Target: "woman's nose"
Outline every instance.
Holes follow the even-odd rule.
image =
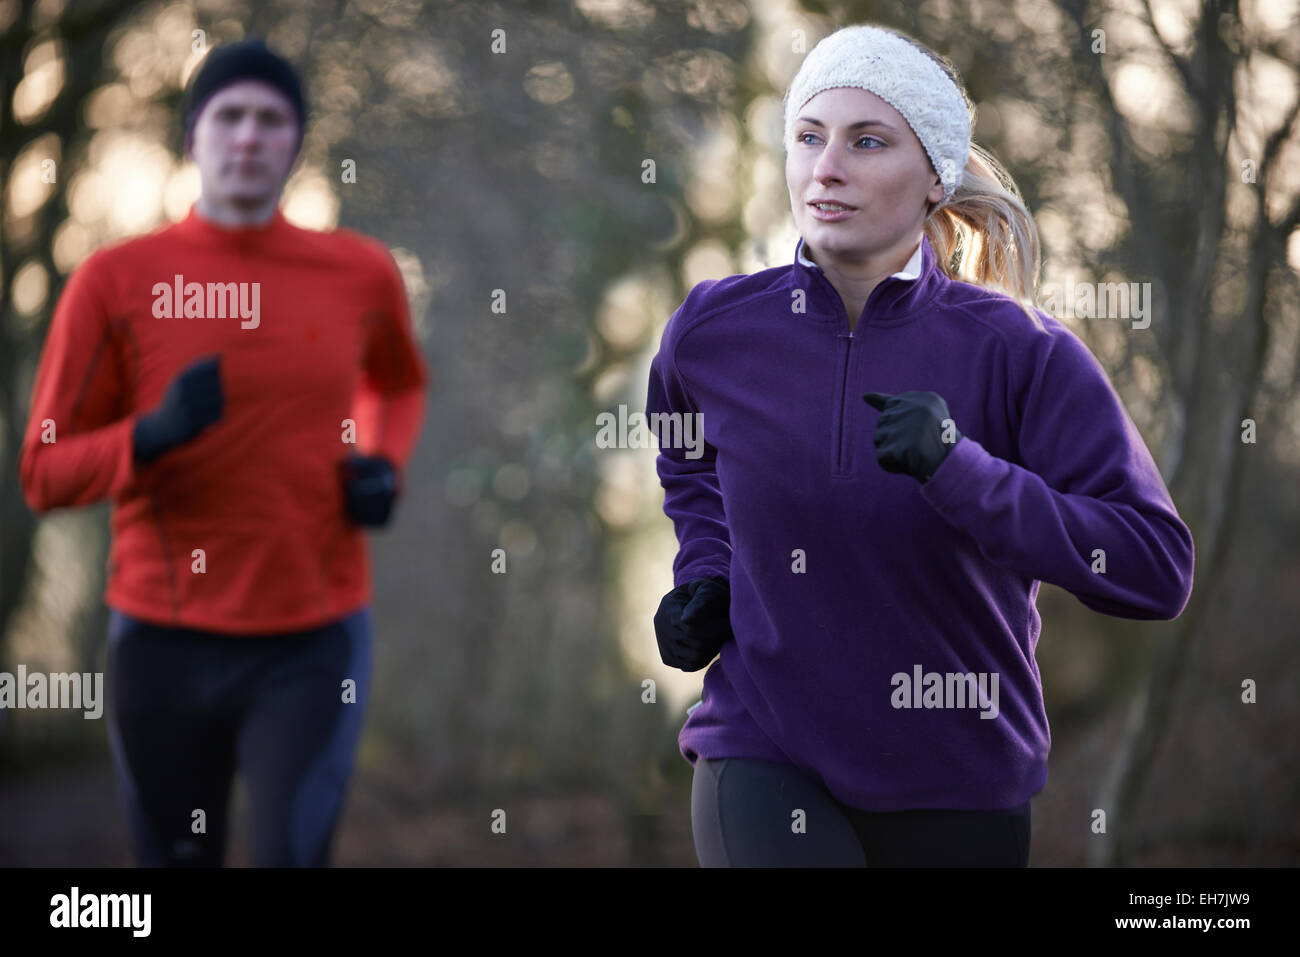
[[[820,182],[842,179],[841,162],[838,144],[829,140],[819,155],[814,167],[813,174],[815,179]]]

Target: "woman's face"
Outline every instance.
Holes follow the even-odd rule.
[[[921,144],[909,125],[893,107],[871,92],[856,88],[835,88],[817,94],[798,110],[786,162],[787,184],[797,228],[815,260],[818,253],[846,262],[861,262],[890,252],[903,245],[910,254],[927,215],[927,204],[943,200],[943,188]],[[850,207],[822,210],[812,204],[819,200],[832,200]]]

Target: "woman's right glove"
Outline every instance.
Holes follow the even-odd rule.
[[[720,578],[704,578],[693,580],[676,587],[663,598],[654,619],[657,640],[662,660],[666,665],[688,672],[698,671],[712,661],[727,640],[734,638],[730,624],[730,594],[728,581]]]
[[[153,410],[137,419],[133,432],[133,456],[138,463],[147,464],[168,451],[189,441],[205,428],[221,418],[225,404],[220,375],[220,356],[211,356],[196,361],[180,372],[171,382],[162,400]]]

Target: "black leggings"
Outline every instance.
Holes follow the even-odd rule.
[[[749,758],[700,759],[695,763],[691,814],[695,845],[701,867],[810,866],[864,866],[1027,867],[1030,831],[1030,802],[1009,810],[911,810],[882,813],[867,812],[841,804],[819,782],[791,765]]]
[[[371,651],[371,619],[368,607],[320,627],[287,634],[236,636],[150,624],[111,609],[108,649],[110,735],[120,790],[128,814],[137,860],[142,866],[217,867],[224,862],[230,792],[236,772],[244,776],[248,796],[249,862],[255,866],[327,866],[357,747],[368,695]],[[205,827],[196,827],[200,809]],[[350,679],[355,696],[345,690]]]

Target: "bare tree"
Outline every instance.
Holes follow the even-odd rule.
[[[0,637],[7,633],[7,626],[26,588],[36,521],[26,505],[18,485],[18,455],[23,440],[31,372],[41,348],[60,274],[53,257],[54,232],[67,216],[66,191],[70,171],[60,162],[47,200],[23,222],[14,222],[8,203],[0,204]],[[41,23],[36,0],[23,0],[15,17],[0,37],[0,173],[9,192],[15,188],[12,177],[16,159],[34,143],[50,135],[56,138],[64,158],[74,150],[85,133],[81,118],[87,98],[102,81],[106,38],[137,3],[119,0],[73,4],[51,21]],[[63,86],[47,108],[29,122],[19,122],[14,115],[14,91],[24,77],[26,56],[36,43],[51,42],[62,65]],[[43,321],[32,325],[21,320],[14,309],[13,286],[19,267],[33,260],[43,268],[52,286]]]
[[[1134,850],[1136,813],[1149,770],[1171,723],[1176,693],[1205,629],[1207,610],[1224,598],[1225,569],[1245,507],[1243,484],[1252,446],[1241,441],[1242,424],[1266,411],[1264,369],[1274,329],[1295,321],[1296,274],[1286,263],[1286,241],[1300,222],[1300,196],[1282,196],[1278,166],[1284,144],[1295,146],[1298,97],[1280,123],[1253,145],[1250,126],[1258,117],[1256,91],[1240,91],[1240,66],[1252,53],[1265,53],[1295,67],[1297,50],[1280,39],[1262,39],[1257,25],[1242,25],[1238,3],[1225,0],[1201,3],[1190,43],[1176,50],[1157,29],[1149,0],[1143,0],[1144,25],[1157,43],[1167,69],[1193,105],[1193,124],[1178,164],[1154,164],[1135,147],[1132,126],[1116,104],[1101,57],[1089,55],[1093,29],[1105,11],[1103,4],[1064,0],[1061,5],[1077,28],[1079,62],[1110,120],[1113,179],[1139,235],[1188,237],[1191,250],[1180,243],[1144,243],[1143,267],[1158,278],[1170,297],[1168,309],[1183,321],[1166,325],[1161,347],[1171,374],[1169,389],[1181,426],[1168,469],[1170,489],[1197,545],[1197,579],[1189,604],[1148,669],[1097,803],[1109,814],[1108,838],[1090,843],[1090,861],[1101,866],[1128,864]],[[1253,207],[1249,227],[1228,225],[1229,192],[1235,180],[1248,183]],[[1228,300],[1214,293],[1234,275],[1243,280]],[[1195,201],[1161,204],[1152,200],[1172,194]],[[1231,154],[1233,143],[1246,154],[1239,170]]]

